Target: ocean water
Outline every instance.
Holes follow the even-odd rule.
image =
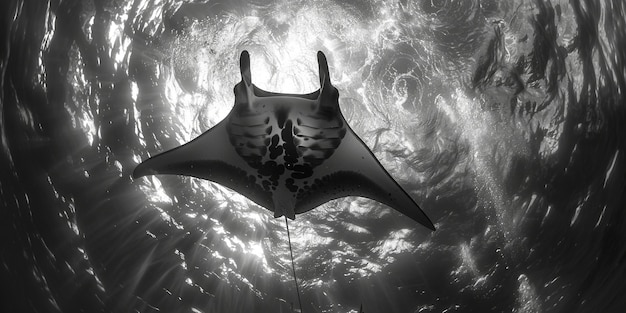
[[[341,110],[353,129],[436,224],[434,233],[380,203],[355,197],[331,201],[288,222],[303,312],[448,312],[623,312],[626,307],[626,138],[626,2],[619,0],[569,0],[279,1],[63,0],[3,0],[0,7],[0,307],[2,312],[300,312],[284,222],[232,190],[210,182],[183,176],[150,176],[133,181],[130,174],[140,161],[193,139],[223,119],[233,106],[233,87],[240,79],[237,59],[242,50],[250,51],[254,83],[265,91],[305,93],[318,89],[316,53],[319,49],[327,55],[333,84],[339,89]]]

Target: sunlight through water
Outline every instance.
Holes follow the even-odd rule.
[[[161,174],[132,180],[132,171],[141,161],[190,141],[225,119],[234,105],[233,87],[240,81],[239,56],[244,49],[250,52],[252,83],[269,92],[303,94],[319,89],[317,51],[325,53],[343,116],[388,171],[429,216],[437,228],[433,233],[383,204],[360,197],[338,198],[288,221],[296,274],[304,312],[401,312],[620,312],[626,305],[624,271],[626,264],[625,195],[626,55],[626,3],[606,0],[422,1],[218,1],[132,0],[40,1],[6,0],[1,4],[0,95],[0,198],[2,312],[300,312],[284,220],[229,188],[197,178]]]

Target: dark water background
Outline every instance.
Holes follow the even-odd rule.
[[[279,2],[138,0],[134,1],[59,1],[3,0],[0,5],[0,192],[0,307],[2,312],[291,312],[297,306],[284,222],[229,189],[188,177],[166,176],[130,179],[134,166],[151,155],[183,144],[219,122],[233,105],[232,87],[239,79],[236,59],[243,48],[251,51],[253,80],[260,88],[278,92],[309,92],[316,89],[316,50],[326,53],[345,117],[390,172],[424,209],[439,229],[432,233],[384,206],[362,198],[345,198],[324,205],[290,222],[295,260],[305,312],[356,312],[362,303],[364,312],[623,312],[626,308],[625,148],[626,4],[623,0],[547,1],[289,1]]]

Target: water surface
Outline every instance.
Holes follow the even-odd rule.
[[[243,49],[251,52],[254,84],[265,90],[286,93],[306,93],[318,89],[316,51],[325,51],[344,116],[387,169],[434,221],[438,231],[431,232],[382,204],[362,198],[343,198],[299,216],[289,225],[304,312],[357,312],[362,304],[364,312],[620,312],[626,305],[625,147],[626,53],[626,3],[621,1],[492,1],[223,1],[48,1],[4,0],[0,6],[2,17],[0,59],[0,224],[1,302],[6,312],[299,312],[284,221],[230,189],[202,180],[177,176],[154,176],[133,180],[130,173],[144,159],[193,139],[223,119],[234,104],[233,86],[239,81],[238,56]]]

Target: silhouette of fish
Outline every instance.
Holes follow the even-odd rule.
[[[291,219],[328,201],[347,196],[359,196],[369,198],[387,205],[430,229],[435,230],[434,225],[421,209],[380,164],[374,155],[348,125],[340,110],[338,101],[339,91],[331,84],[326,57],[321,51],[317,54],[319,66],[320,89],[310,94],[286,94],[264,91],[252,84],[249,54],[244,50],[239,58],[242,81],[235,85],[235,105],[225,119],[189,143],[155,156],[138,165],[133,172],[133,178],[157,174],[172,174],[192,176],[212,181],[233,189],[258,204],[274,212],[275,217],[285,216]]]

